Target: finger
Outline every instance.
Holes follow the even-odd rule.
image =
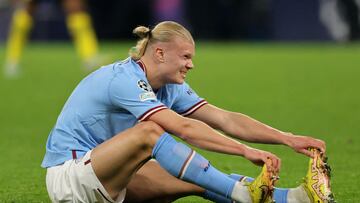
[[[273,158],[273,172],[276,173],[277,173],[278,170],[279,160],[275,155]]]
[[[325,152],[324,145],[321,143],[311,143],[313,144],[309,144],[309,148],[314,148],[320,151],[320,153],[324,153]]]
[[[300,150],[299,151],[299,152],[308,156],[312,158],[314,158],[313,152],[310,151],[306,149],[302,149]]]
[[[325,154],[325,146],[323,142],[319,143],[321,144],[314,144],[309,146],[312,148],[314,148],[319,150],[321,154]]]
[[[267,169],[268,172],[272,172],[273,170],[273,162],[270,156],[267,156],[265,162]]]
[[[322,141],[321,144],[322,144],[320,148],[320,151],[324,154],[325,154],[326,148],[325,142]]]
[[[316,140],[312,142],[312,147],[319,149],[321,153],[325,153],[326,149],[326,146],[324,141],[319,139],[314,139]]]
[[[278,170],[278,164],[279,160],[276,156],[272,155],[271,154],[268,158],[268,162],[267,160],[269,166],[268,169],[269,172],[275,172],[275,174]]]
[[[270,156],[270,157],[272,164],[272,168],[273,170],[271,171],[275,172],[276,171],[277,163],[277,158],[274,156]]]

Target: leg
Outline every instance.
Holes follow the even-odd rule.
[[[201,196],[205,190],[198,186],[181,180],[176,178],[171,175],[164,169],[154,160],[151,160],[146,163],[134,176],[130,182],[127,187],[127,192],[125,202],[170,202],[174,201],[179,198],[186,196],[193,195]]]
[[[63,7],[65,11],[67,20],[66,21],[68,29],[71,35],[78,54],[80,58],[83,62],[86,68],[95,68],[89,66],[96,66],[101,64],[94,64],[96,63],[100,63],[98,60],[98,44],[97,40],[92,24],[90,15],[86,12],[86,2],[83,0],[63,0]]]
[[[13,15],[10,29],[6,47],[6,57],[5,70],[5,75],[9,77],[16,77],[19,71],[18,65],[21,57],[21,55],[28,38],[28,34],[32,26],[32,15],[35,5],[35,1],[30,1],[28,2],[19,2],[19,5],[15,5],[16,9]]]
[[[144,122],[115,136],[94,149],[91,155],[92,162],[92,166],[98,178],[111,197],[115,199],[121,190],[125,188],[138,170],[148,161],[151,155],[157,160],[162,167],[172,175],[186,181],[216,192],[226,197],[241,202],[251,202],[247,186],[238,183],[212,166],[206,159],[185,145],[174,140],[171,136],[164,132],[162,128],[153,122]],[[160,195],[163,191],[158,192]],[[185,193],[179,195],[185,195]]]
[[[236,181],[230,178],[225,174],[221,172],[211,165],[210,162],[190,148],[182,143],[178,142],[165,132],[159,139],[154,148],[152,154],[162,167],[172,175],[182,180],[195,184],[208,190],[210,190],[239,202],[250,202],[251,198],[247,186]],[[261,197],[268,198],[267,194]],[[260,192],[261,188],[255,190]]]
[[[156,124],[152,122],[143,122],[117,135],[98,146],[92,151],[91,158],[92,166],[95,173],[104,187],[113,199],[115,199],[121,190],[125,188],[136,172],[140,168],[150,159],[152,149],[157,140],[164,131]]]

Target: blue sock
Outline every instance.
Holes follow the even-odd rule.
[[[211,191],[208,190],[207,189],[203,195],[204,198],[215,202],[218,203],[232,203],[233,201],[229,198],[225,198],[225,197]],[[276,203],[287,203],[287,196],[289,189],[283,188],[275,188],[273,196],[273,201],[274,199]],[[253,178],[241,175],[235,174],[230,174],[229,177],[237,181],[244,181],[251,182],[255,179]]]
[[[227,198],[214,192],[207,190],[206,189],[203,195],[203,198],[209,200],[213,201],[211,202],[222,203],[231,203],[234,201],[229,198]]]
[[[232,192],[236,181],[230,178],[226,175],[219,171],[208,163],[210,162],[187,146],[179,142],[178,142],[167,133],[164,133],[159,139],[156,144],[152,151],[152,155],[164,169],[174,176],[185,181],[193,183],[202,187],[210,191],[220,194],[226,198],[230,198]]]
[[[237,174],[230,174],[229,177],[235,180],[240,181],[252,182],[254,179],[254,178],[241,175]]]
[[[285,188],[275,188],[273,196],[273,200],[274,199],[276,203],[287,203],[287,196],[289,189]]]

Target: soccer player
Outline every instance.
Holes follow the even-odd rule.
[[[98,43],[91,23],[91,19],[89,15],[86,11],[84,0],[63,0],[62,3],[67,17],[66,22],[68,29],[73,39],[77,52],[83,63],[84,67],[90,69],[97,64],[100,59],[98,53]],[[6,48],[5,75],[11,77],[16,76],[20,70],[19,69],[19,64],[22,52],[26,43],[33,21],[32,16],[39,0],[20,0],[16,6],[17,7],[13,15]]]
[[[143,202],[159,201],[168,202],[189,195],[198,195],[213,201],[262,202],[272,202],[273,197],[277,200],[311,202],[314,195],[318,198],[316,189],[309,187],[301,187],[289,189],[276,189],[274,185],[281,163],[279,158],[272,153],[252,148],[218,132],[219,130],[238,139],[250,142],[287,145],[296,151],[312,157],[312,161],[317,160],[318,154],[325,153],[325,142],[309,137],[283,132],[261,123],[245,115],[221,109],[210,104],[195,93],[185,81],[187,74],[194,66],[192,60],[195,53],[195,43],[189,31],[180,24],[170,21],[158,23],[153,29],[141,26],[134,29],[134,33],[140,38],[135,48],[130,49],[130,58],[100,68],[81,81],[69,98],[47,140],[46,151],[42,166],[47,168],[46,183],[50,198],[54,202]],[[242,156],[255,164],[263,167],[261,174],[253,181],[241,181],[217,170],[208,160],[186,145],[175,140],[170,133],[178,137],[191,145],[208,150],[228,154]],[[319,167],[323,165],[316,161],[315,170],[324,176],[319,187],[327,186],[326,175]],[[308,148],[317,149],[310,152]],[[327,199],[320,199],[323,203]]]

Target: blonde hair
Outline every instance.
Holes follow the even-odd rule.
[[[188,30],[184,27],[178,23],[171,21],[165,21],[158,24],[151,30],[150,28],[143,26],[138,26],[133,30],[133,34],[137,35],[139,38],[135,47],[133,47],[129,50],[129,54],[131,58],[135,60],[139,60],[144,54],[148,45],[157,42],[170,42],[175,36],[180,37],[188,41],[193,44],[195,44],[193,38]]]

